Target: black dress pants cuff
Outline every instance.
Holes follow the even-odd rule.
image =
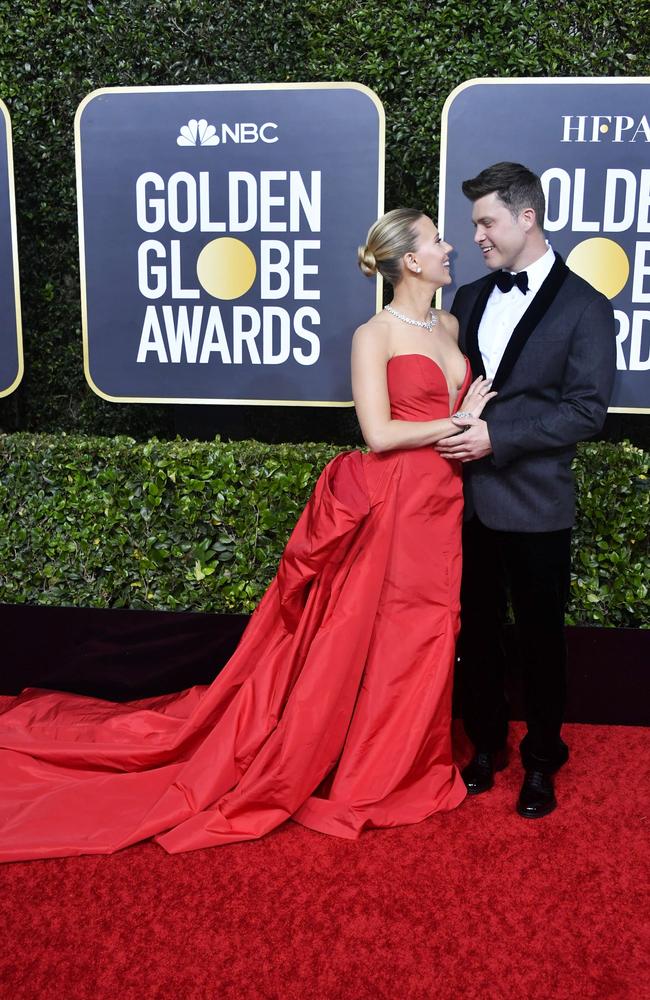
[[[547,744],[543,750],[534,746],[529,732],[520,743],[520,752],[523,766],[525,770],[536,770],[549,775],[554,773],[569,760],[569,749],[562,739],[558,738],[553,749],[549,750]]]

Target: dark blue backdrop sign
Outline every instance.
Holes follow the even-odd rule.
[[[6,396],[16,388],[22,378],[23,364],[20,300],[13,177],[13,165],[10,118],[5,104],[0,100],[0,302],[2,306],[0,313],[0,397]]]
[[[383,207],[384,114],[374,93],[357,84],[260,85],[111,89],[91,93],[77,109],[76,130],[85,375],[94,391],[111,400],[228,403],[279,403],[299,405],[350,405],[349,349],[352,331],[377,309],[378,288],[356,268],[356,248]]]
[[[564,257],[568,265],[611,299],[617,322],[617,376],[611,409],[620,412],[650,412],[650,80],[637,78],[589,79],[537,79],[472,80],[460,86],[448,98],[443,113],[441,160],[440,223],[446,237],[455,245],[454,284],[443,294],[443,305],[449,309],[456,287],[485,273],[474,243],[470,204],[462,195],[460,183],[494,162],[506,160],[524,163],[541,176],[547,199],[546,233],[552,247]]]

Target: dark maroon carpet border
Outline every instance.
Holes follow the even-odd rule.
[[[13,694],[28,686],[65,690],[117,700],[125,700],[176,691],[197,684],[209,684],[230,657],[248,620],[246,615],[234,615],[54,607],[0,604],[0,633],[3,637],[3,654],[0,670],[0,694]],[[579,628],[568,628],[569,674],[567,721],[584,723],[622,725],[650,725],[650,630]],[[513,719],[522,717],[514,642],[510,634],[510,689]]]

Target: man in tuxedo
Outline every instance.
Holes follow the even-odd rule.
[[[553,775],[568,759],[568,748],[561,737],[565,694],[566,657],[563,618],[570,584],[570,538],[576,504],[571,464],[577,442],[597,434],[604,422],[615,373],[615,335],[612,305],[602,294],[569,270],[543,237],[545,201],[540,179],[523,165],[505,162],[490,166],[461,186],[471,203],[476,243],[491,274],[459,288],[451,310],[459,322],[459,344],[469,358],[474,375],[487,377],[496,393],[478,420],[470,417],[466,432],[437,443],[441,455],[465,463],[464,567],[462,592],[461,697],[465,727],[476,753],[462,774],[470,795],[491,789],[495,772],[506,767],[508,715],[504,686],[505,660],[502,631],[509,597],[513,612],[523,684],[527,732],[520,746],[525,775],[517,805],[520,816],[538,819],[556,808]]]

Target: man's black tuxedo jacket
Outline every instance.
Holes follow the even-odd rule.
[[[493,453],[480,461],[465,463],[466,517],[475,513],[486,526],[499,530],[526,532],[561,530],[574,524],[575,494],[571,464],[577,442],[597,434],[604,421],[615,375],[615,330],[612,306],[604,296],[568,269],[558,254],[552,269],[514,330],[492,384],[498,395],[488,404],[481,416],[487,421]],[[479,324],[497,276],[493,273],[458,289],[451,311],[459,320],[461,349],[469,358],[474,377],[486,374],[478,344]]]

